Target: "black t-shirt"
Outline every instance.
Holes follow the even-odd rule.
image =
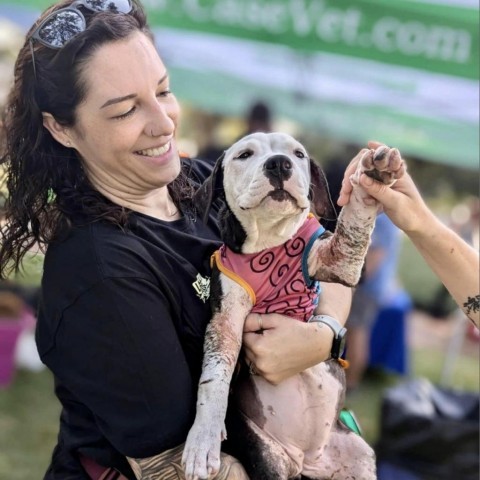
[[[124,456],[140,458],[158,454],[183,442],[194,420],[197,385],[200,374],[204,332],[211,315],[209,302],[210,256],[219,245],[219,234],[213,215],[208,225],[189,215],[170,223],[137,213],[131,213],[128,229],[124,230],[106,222],[98,222],[74,229],[63,242],[50,245],[46,253],[36,337],[41,359],[54,373],[56,394],[62,405],[59,438],[46,479],[68,479],[87,478],[76,458],[78,453],[87,455],[103,465],[116,468],[130,478],[135,479]]]

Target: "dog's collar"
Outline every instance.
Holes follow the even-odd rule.
[[[303,253],[302,260],[302,271],[305,282],[310,289],[314,284],[316,280],[310,277],[308,270],[308,257],[311,249],[315,241],[325,232],[325,228],[319,224],[319,227],[313,234],[310,238],[307,244]],[[310,218],[310,215],[307,219],[307,222]]]

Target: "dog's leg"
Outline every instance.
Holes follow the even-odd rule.
[[[247,472],[250,480],[287,480],[291,478],[296,478],[294,474],[301,471],[301,459],[295,464],[282,446],[272,439],[264,432],[251,420],[233,406],[231,412],[227,418],[227,426],[229,433],[228,447],[227,451],[241,462]]]
[[[376,465],[375,456],[372,448],[366,443],[364,439],[338,422],[335,429],[331,431],[330,439],[316,465],[306,465],[302,474],[310,479],[315,480],[337,479],[340,480],[376,480]]]
[[[220,466],[220,451],[221,441],[226,438],[225,421],[230,383],[238,357],[241,346],[244,321],[252,306],[247,292],[237,283],[222,274],[220,278],[223,297],[219,309],[214,315],[207,328],[205,337],[203,366],[198,391],[196,418],[187,438],[182,459],[187,480],[210,477],[217,473]]]
[[[401,177],[404,171],[403,161],[397,149],[393,149],[383,146],[375,150],[362,150],[359,154],[359,161],[357,169],[351,178],[353,189],[349,202],[341,211],[334,234],[328,237],[324,236],[317,241],[312,248],[308,261],[309,273],[319,281],[337,282],[350,286],[354,286],[358,283],[373,229],[379,205],[358,185],[358,180],[361,174],[365,173],[388,185],[393,184],[394,180]]]

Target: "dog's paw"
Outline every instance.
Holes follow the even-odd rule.
[[[390,148],[384,145],[382,145],[373,150],[371,149],[366,151],[362,157],[357,170],[358,177],[363,173],[387,185],[391,185],[405,173],[405,167],[399,151],[395,148]]]
[[[212,478],[217,474],[220,468],[220,455],[221,443],[226,437],[226,432],[224,424],[219,428],[211,423],[198,424],[200,422],[195,422],[190,431],[187,437],[182,457],[182,463],[187,480],[194,480]]]

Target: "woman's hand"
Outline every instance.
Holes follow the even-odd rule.
[[[247,318],[244,326],[243,347],[248,365],[251,363],[256,372],[273,384],[277,384],[281,381],[329,358],[333,339],[333,332],[327,325],[317,322],[307,323],[277,314],[264,314],[250,313]],[[351,288],[338,284],[328,283],[321,283],[322,291],[315,314],[331,315],[344,325],[350,311],[352,292]]]
[[[426,222],[433,222],[433,215],[425,204],[418,190],[409,174],[406,171],[392,186],[388,186],[376,181],[364,174],[360,176],[359,183],[368,194],[382,205],[383,210],[396,226],[403,230],[408,234],[425,229]],[[346,169],[342,183],[342,187],[337,204],[341,206],[346,205],[349,201],[352,190],[352,186],[350,180],[351,176],[355,171],[361,156],[357,155],[350,163]],[[374,149],[383,144],[376,142],[369,142],[368,147]]]
[[[247,318],[244,326],[243,347],[247,363],[252,365],[253,370],[271,383],[275,384],[320,362],[326,360],[329,356],[333,338],[333,333],[329,327],[316,322],[308,323],[277,314],[264,314],[250,313]],[[259,320],[263,329],[259,331],[260,325]]]

